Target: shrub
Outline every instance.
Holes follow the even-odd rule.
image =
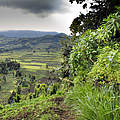
[[[88,72],[89,72],[91,68],[94,63],[95,60],[96,62],[96,55],[98,54],[97,47],[98,49],[98,44],[96,40],[95,39],[96,34],[95,31],[87,30],[89,31],[87,31],[80,37],[79,38],[77,41],[76,45],[74,46],[70,56],[69,65],[70,63],[71,74],[73,77],[78,75],[79,77],[80,75],[81,79],[82,81],[86,76]]]
[[[98,57],[97,63],[96,61],[91,71],[88,75],[88,79],[91,80],[101,82],[115,82],[119,83],[120,81],[120,54],[119,49],[115,49],[108,46],[104,47],[102,50],[101,48],[101,53]]]
[[[102,69],[97,67],[95,70],[95,65],[97,62],[97,66],[98,64],[104,66],[101,68],[103,68],[107,67],[107,72],[111,73],[115,74],[119,74],[119,72],[118,72],[112,73],[115,72],[111,69],[116,69],[115,71],[118,71],[116,70],[120,71],[118,68],[116,68],[119,63],[120,63],[119,58],[120,50],[119,52],[120,40],[119,34],[120,28],[120,14],[118,11],[117,13],[109,15],[108,18],[104,19],[103,24],[96,30],[88,30],[78,38],[77,36],[76,41],[76,42],[74,46],[73,45],[73,49],[71,52],[69,61],[70,67],[71,76],[74,78],[77,76],[77,81],[85,81],[88,74],[91,70],[92,68],[92,72],[94,68],[94,70],[102,72],[102,71],[106,72]],[[114,59],[114,60],[113,64],[109,64],[110,63],[111,59],[110,57],[113,57]],[[102,64],[102,60],[104,59],[104,61]],[[116,75],[114,75],[118,77],[120,76]],[[107,58],[104,58],[105,56]],[[107,65],[108,63],[109,65],[108,64],[108,68]],[[104,55],[102,54],[105,53]],[[117,78],[116,78],[115,79],[119,79]],[[106,60],[106,64],[105,62]],[[115,78],[111,78],[113,79]],[[109,47],[106,47],[107,46]],[[107,55],[108,54],[110,55]],[[115,63],[116,62],[118,63]],[[109,76],[110,78],[110,75]]]
[[[4,109],[3,108],[3,105],[0,104],[0,110]]]

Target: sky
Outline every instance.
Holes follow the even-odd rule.
[[[0,31],[11,30],[27,30],[46,31],[55,31],[60,33],[60,32],[68,34],[70,34],[70,32],[69,27],[75,17],[79,16],[79,14],[82,9],[82,7],[74,2],[72,5],[69,1],[70,0],[0,0]]]

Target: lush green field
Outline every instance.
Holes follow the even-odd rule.
[[[27,50],[29,51],[16,51],[5,53],[1,53],[0,56],[0,60],[3,61],[7,58],[9,58],[15,60],[19,63],[20,63],[22,72],[27,75],[30,74],[36,76],[36,80],[38,80],[42,78],[43,77],[48,77],[49,71],[50,71],[57,67],[57,66],[60,62],[59,53],[57,52],[50,52],[50,53],[43,51],[45,52],[42,52],[38,50],[35,52],[31,51]],[[0,102],[5,104],[7,103],[7,99],[9,98],[11,91],[15,89],[17,79],[15,76],[14,78],[11,72],[10,74],[6,75],[6,77],[7,79],[5,84],[4,82],[0,83],[1,87],[2,85],[0,92]],[[3,76],[1,73],[1,80]],[[26,78],[24,79],[28,79],[30,78]]]
[[[34,52],[30,51],[16,51],[18,52],[14,51],[16,52],[2,53],[0,55],[1,61],[3,61],[7,58],[10,58],[15,60],[21,64],[21,68],[25,69],[25,71],[34,73],[34,75],[36,71],[37,73],[36,72],[37,76],[39,72],[39,76],[43,76],[43,75],[45,76],[47,71],[50,70],[51,70],[57,67],[57,66],[60,62],[61,58],[60,60],[59,53],[57,52],[49,52],[51,53],[46,52],[42,52],[38,50]]]

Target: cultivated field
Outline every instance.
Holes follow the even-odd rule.
[[[7,57],[8,58],[15,60],[20,63],[21,67],[21,71],[22,70],[24,74],[28,75],[29,74],[36,76],[37,81],[38,80],[44,77],[48,77],[49,71],[53,70],[54,69],[59,65],[60,61],[59,53],[57,52],[49,52],[49,53],[44,51],[40,52],[42,51],[37,50],[33,52],[34,51],[27,50],[29,51],[15,51],[11,52],[3,53],[0,54],[0,61],[4,61]],[[0,95],[0,103],[6,103],[8,98],[9,97],[11,92],[15,89],[16,85],[17,79],[15,76],[14,78],[12,74],[8,74],[10,75],[6,75],[6,79],[7,78],[5,85],[4,83],[0,83],[2,87],[1,86]],[[3,76],[4,75],[1,75],[1,80]]]

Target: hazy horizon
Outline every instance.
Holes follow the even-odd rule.
[[[76,4],[77,3],[71,4],[66,0],[67,1],[61,0],[58,1],[54,0],[51,1],[47,0],[43,0],[45,1],[39,0],[29,0],[29,3],[28,0],[20,0],[22,1],[16,0],[0,0],[0,13],[1,17],[0,26],[0,31],[17,30],[24,30],[41,31],[45,31],[63,33],[70,34],[70,32],[69,27],[75,17],[79,16],[79,11],[82,9],[81,6]]]

